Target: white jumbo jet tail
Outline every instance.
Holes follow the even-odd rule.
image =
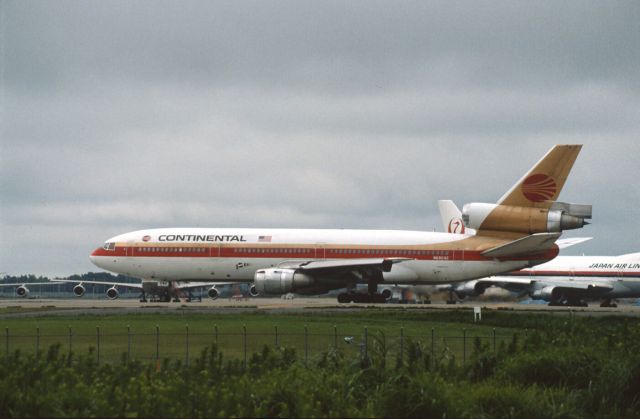
[[[462,218],[462,213],[457,206],[452,200],[439,200],[438,203],[441,219],[445,232],[456,234],[462,234],[475,235],[476,230],[468,228],[465,225]]]

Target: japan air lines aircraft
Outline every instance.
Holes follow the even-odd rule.
[[[139,288],[148,293],[164,295],[165,299],[198,281],[197,285],[220,282],[252,282],[253,294],[281,294],[285,293],[316,294],[335,289],[346,288],[338,297],[339,302],[384,301],[384,296],[376,292],[378,284],[434,284],[470,280],[533,266],[553,259],[559,253],[555,242],[563,230],[581,228],[591,216],[591,206],[555,202],[581,149],[581,145],[556,145],[495,204],[481,203],[466,204],[464,211],[464,228],[476,229],[475,235],[414,231],[376,230],[223,228],[167,228],[135,231],[113,237],[90,255],[91,261],[96,265],[112,272],[142,278]],[[354,292],[357,283],[367,284],[369,292],[361,295]],[[114,284],[112,296],[117,296],[117,288],[132,284]],[[213,287],[208,291],[211,297],[217,297],[217,290]]]
[[[640,252],[617,256],[559,256],[554,260],[534,267],[487,278],[479,279],[451,285],[451,291],[461,298],[482,295],[488,287],[495,286],[540,300],[548,301],[550,306],[587,306],[589,300],[601,300],[600,307],[617,307],[611,300],[621,298],[640,298]]]

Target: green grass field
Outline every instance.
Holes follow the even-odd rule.
[[[18,350],[24,353],[35,353],[59,342],[65,351],[86,352],[92,350],[102,363],[117,361],[126,353],[131,359],[150,360],[169,358],[186,360],[198,354],[206,347],[214,343],[226,357],[243,359],[245,354],[257,353],[264,346],[294,348],[299,358],[310,359],[334,347],[348,355],[367,350],[375,343],[383,343],[390,355],[396,354],[407,341],[418,342],[427,349],[464,361],[473,339],[477,337],[493,346],[511,338],[520,329],[473,323],[471,313],[465,312],[453,317],[449,321],[440,314],[397,311],[375,311],[352,313],[267,314],[263,312],[247,313],[204,314],[179,311],[169,314],[125,314],[65,316],[40,313],[32,317],[14,317],[0,319],[0,353]]]
[[[474,324],[470,310],[372,310],[291,314],[260,312],[197,313],[179,310],[166,314],[126,314],[67,316],[37,313],[0,312],[0,327],[4,327],[4,356],[0,345],[0,417],[54,416],[169,417],[460,417],[468,418],[541,417],[640,417],[640,319],[634,317],[573,315],[565,313],[523,313],[495,311],[484,312],[482,322]],[[367,353],[363,353],[360,344],[367,341]],[[155,362],[157,348],[161,362]],[[344,338],[353,337],[351,345]]]

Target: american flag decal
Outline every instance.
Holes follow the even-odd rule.
[[[259,236],[258,238],[258,242],[271,242],[272,236]]]

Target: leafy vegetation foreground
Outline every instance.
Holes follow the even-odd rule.
[[[215,345],[208,347],[188,365],[180,361],[166,360],[158,364],[130,361],[124,355],[120,363],[97,364],[92,353],[70,354],[54,344],[46,353],[23,355],[17,350],[0,360],[0,417],[48,416],[211,417],[247,416],[324,417],[504,417],[640,417],[640,330],[638,321],[619,318],[570,320],[550,317],[538,322],[529,317],[525,320],[532,328],[495,348],[476,340],[465,364],[442,354],[431,359],[431,352],[419,342],[408,340],[403,352],[390,355],[383,335],[374,335],[368,353],[345,356],[341,351],[329,350],[305,362],[290,348],[264,348],[250,357],[246,366],[243,361],[225,358]],[[507,320],[496,318],[496,325]]]

